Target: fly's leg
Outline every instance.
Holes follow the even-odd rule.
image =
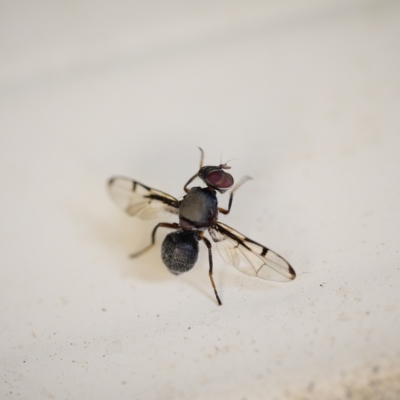
[[[218,303],[218,305],[222,305],[222,303],[218,295],[215,284],[213,278],[213,266],[212,253],[212,249],[211,251],[212,246],[209,240],[206,238],[202,236],[200,236],[203,241],[207,247],[208,248],[209,260],[209,275],[212,286],[214,290],[215,295]]]
[[[180,225],[176,223],[160,223],[155,226],[155,227],[152,232],[151,239],[151,243],[143,249],[137,252],[130,255],[130,258],[134,258],[139,256],[141,255],[151,248],[155,243],[155,237],[157,229],[160,227],[168,228],[173,229],[179,229]]]
[[[232,205],[234,192],[238,189],[247,181],[253,179],[249,176],[244,176],[233,188],[230,192],[229,202],[228,205],[228,209],[226,209],[218,207],[218,211],[225,215],[229,213]]]
[[[189,189],[187,187],[194,179],[198,177],[198,173],[197,173],[192,177],[191,177],[187,183],[186,183],[184,187],[184,191],[187,193],[189,192]],[[204,150],[203,152],[202,148],[198,147],[201,153],[200,164],[200,168],[199,168],[200,170],[203,166],[204,154]]]
[[[191,177],[187,183],[186,183],[184,187],[184,190],[187,194],[189,191],[189,190],[187,186],[195,179],[198,177],[198,173],[195,174],[195,175]]]
[[[201,153],[200,164],[199,170],[200,169],[203,167],[204,156],[204,152],[202,148],[198,147]]]

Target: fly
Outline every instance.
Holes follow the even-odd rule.
[[[185,195],[182,200],[128,178],[118,176],[110,179],[108,185],[111,196],[116,203],[129,215],[145,219],[155,218],[165,211],[179,216],[179,223],[158,223],[152,231],[151,244],[130,257],[137,257],[154,246],[157,229],[161,227],[175,230],[166,236],[162,244],[161,256],[164,263],[171,273],[178,275],[193,268],[197,260],[199,251],[199,241],[203,242],[208,249],[209,263],[209,276],[218,304],[222,306],[213,278],[212,242],[203,235],[207,229],[217,247],[223,259],[245,274],[268,280],[285,282],[293,280],[296,276],[295,271],[285,259],[273,251],[247,237],[230,227],[218,221],[218,213],[229,214],[232,204],[234,194],[239,187],[250,178],[245,176],[234,187],[234,179],[226,170],[231,168],[224,163],[217,166],[203,166],[204,152],[200,148],[201,154],[200,167],[198,172],[190,178],[184,187]],[[222,194],[231,188],[227,210],[218,206],[217,192]],[[207,187],[187,187],[197,178],[200,178]]]

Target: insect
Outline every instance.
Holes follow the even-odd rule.
[[[178,215],[180,223],[158,223],[154,228],[151,235],[151,244],[130,257],[137,257],[154,246],[157,229],[161,227],[175,230],[166,236],[162,244],[161,256],[164,263],[171,273],[178,275],[188,271],[193,268],[197,260],[199,251],[199,241],[203,242],[208,249],[209,265],[209,276],[218,304],[222,305],[213,278],[213,269],[212,246],[210,240],[203,235],[207,229],[212,239],[216,244],[223,259],[245,274],[273,281],[290,281],[296,277],[295,271],[285,259],[271,250],[247,237],[230,227],[218,221],[218,213],[229,214],[232,204],[234,194],[239,187],[251,177],[245,176],[234,186],[234,178],[225,171],[231,167],[223,163],[217,166],[203,166],[204,153],[201,148],[200,168],[197,173],[192,176],[184,186],[185,195],[181,201],[170,195],[125,177],[116,176],[109,180],[108,186],[112,199],[129,215],[138,217],[142,219],[149,219],[159,216],[163,211]],[[218,207],[217,192],[222,194],[231,188],[227,209]],[[188,187],[196,178],[200,178],[206,186],[202,187]]]

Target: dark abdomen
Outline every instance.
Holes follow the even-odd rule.
[[[163,262],[172,273],[177,275],[192,269],[197,260],[199,251],[198,246],[197,231],[188,231],[178,230],[167,235],[163,241],[161,254]]]

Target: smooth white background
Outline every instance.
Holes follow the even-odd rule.
[[[217,1],[49,2],[2,2],[0,6],[0,156],[1,176],[0,217],[0,397],[6,399],[294,399],[400,399],[400,253],[400,5],[398,1]],[[229,161],[236,180],[246,174],[255,178],[238,191],[231,214],[220,220],[278,252],[290,261],[299,275],[292,283],[278,284],[249,277],[224,264],[215,250],[215,280],[224,305],[217,307],[208,276],[207,254],[204,247],[194,270],[178,278],[170,274],[160,260],[161,230],[154,249],[139,259],[131,260],[127,255],[148,244],[154,223],[127,217],[110,201],[105,185],[110,175],[124,174],[180,198],[184,182],[198,169],[199,145],[205,150],[207,165]]]

